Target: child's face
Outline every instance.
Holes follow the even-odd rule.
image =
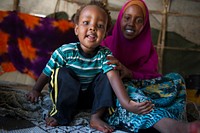
[[[78,24],[76,24],[75,28],[75,32],[78,37],[81,44],[81,48],[82,48],[84,52],[89,53],[93,53],[96,47],[100,45],[101,42],[104,38],[106,33],[107,23],[108,20],[107,15],[104,10],[94,5],[91,5],[87,6],[81,11]]]
[[[140,34],[141,31],[143,27],[144,23],[144,16],[142,10],[139,6],[135,5],[132,5],[130,6],[124,11],[121,22],[121,30],[125,38],[129,39],[133,39],[134,38],[139,34]]]

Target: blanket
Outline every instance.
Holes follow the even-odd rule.
[[[54,128],[46,127],[45,124],[46,126],[44,119],[48,114],[51,109],[52,105],[52,103],[50,99],[49,94],[47,90],[43,90],[42,94],[43,96],[44,97],[39,100],[39,102],[34,104],[26,100],[25,94],[31,89],[32,89],[32,86],[23,85],[9,82],[0,81],[0,119],[3,118],[10,118],[18,119],[14,122],[18,122],[18,120],[23,119],[27,120],[34,124],[33,128],[24,129],[16,130],[16,132],[30,132],[30,130],[36,132],[39,130],[44,133],[49,132],[59,131],[62,132],[82,132],[89,133],[87,132],[100,133],[94,129],[91,129],[89,125],[90,114],[90,110],[83,110],[75,116],[74,120],[71,122],[69,126],[59,126]],[[187,119],[190,121],[194,121],[200,119],[199,113],[197,108],[195,104],[191,102],[190,101],[187,105]],[[115,133],[126,133],[125,129],[120,128],[116,129]],[[150,128],[151,129],[141,130],[140,133],[154,132],[156,131]],[[5,126],[4,128],[3,126],[3,132],[4,130]],[[1,128],[0,131],[1,133]],[[27,131],[22,131],[25,130]]]
[[[16,132],[40,132],[42,133],[55,132],[55,130],[59,132],[82,132],[84,131],[86,133],[90,130],[95,133],[100,133],[94,129],[91,129],[89,125],[90,114],[90,110],[83,110],[78,113],[74,118],[72,122],[67,126],[47,127],[45,121],[45,119],[51,109],[52,105],[49,95],[47,91],[43,91],[42,93],[43,97],[39,100],[39,102],[34,104],[26,100],[25,94],[31,89],[31,86],[24,85],[18,84],[13,84],[9,82],[2,82],[0,80],[0,123],[1,127],[0,128],[0,132],[9,132],[7,131]],[[22,121],[24,125],[21,125],[22,123],[17,124]],[[2,121],[6,120],[6,124]]]
[[[36,80],[38,78],[54,50],[63,44],[74,42],[78,42],[78,39],[74,33],[74,24],[69,20],[64,19],[44,18],[38,17],[31,15],[14,11],[0,11],[0,56],[1,74],[5,72],[9,72],[17,70],[21,72],[21,73],[25,73],[29,75]]]
[[[47,90],[42,91],[42,98],[39,99],[39,102],[35,103],[32,103],[26,99],[26,96],[25,96],[31,88],[31,86],[24,85],[18,84],[12,84],[9,82],[0,82],[0,96],[1,94],[0,101],[0,116],[3,117],[10,117],[18,119],[25,119],[31,121],[44,121],[44,120],[48,115],[52,107],[52,103],[48,92]],[[69,125],[73,126],[71,125],[89,124],[89,120],[90,110],[83,110],[75,116],[74,121]]]

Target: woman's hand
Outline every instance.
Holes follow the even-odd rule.
[[[115,57],[111,56],[107,56],[108,61],[109,60],[108,64],[112,64],[116,65],[115,70],[118,70],[120,75],[121,79],[126,78],[132,78],[132,72],[117,60]]]
[[[127,110],[136,114],[146,114],[152,111],[154,106],[155,105],[150,102],[152,101],[148,101],[142,102],[141,103],[130,100],[130,102],[128,104]]]

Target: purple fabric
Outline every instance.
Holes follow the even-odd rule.
[[[158,57],[154,47],[152,43],[151,32],[150,24],[149,19],[149,13],[145,3],[141,0],[144,4],[146,8],[146,16],[144,26],[140,34],[135,38],[131,40],[125,39],[121,31],[120,24],[123,14],[124,9],[126,6],[131,0],[128,1],[128,2],[124,4],[124,5],[120,11],[112,32],[112,35],[107,37],[103,42],[102,45],[107,47],[112,51],[114,56],[124,65],[129,69],[132,71],[133,78],[136,79],[146,79],[155,78],[161,76],[158,72]]]
[[[0,41],[0,48],[8,48],[5,50],[0,49],[0,65],[4,64],[10,61],[16,69],[21,72],[30,74],[34,78],[38,78],[50,57],[53,51],[60,46],[65,43],[66,44],[72,42],[76,42],[79,40],[74,33],[74,27],[72,23],[68,20],[58,20],[51,18],[41,18],[26,14],[14,11],[0,11],[0,38],[6,41]],[[22,40],[25,44],[21,45],[18,40]],[[25,52],[27,56],[30,52],[29,58],[25,57],[24,54]],[[3,39],[4,36],[8,36],[8,39]],[[26,43],[26,39],[31,41]],[[24,18],[26,21],[25,23]]]

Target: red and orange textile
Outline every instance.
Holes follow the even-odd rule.
[[[73,42],[79,41],[74,33],[74,24],[69,20],[61,19],[57,20],[52,18],[42,18],[27,14],[14,11],[0,11],[0,64],[2,69],[1,74],[5,72],[9,72],[18,70],[22,73],[25,73],[36,79],[38,78],[50,57],[52,52],[57,48],[63,44]]]

